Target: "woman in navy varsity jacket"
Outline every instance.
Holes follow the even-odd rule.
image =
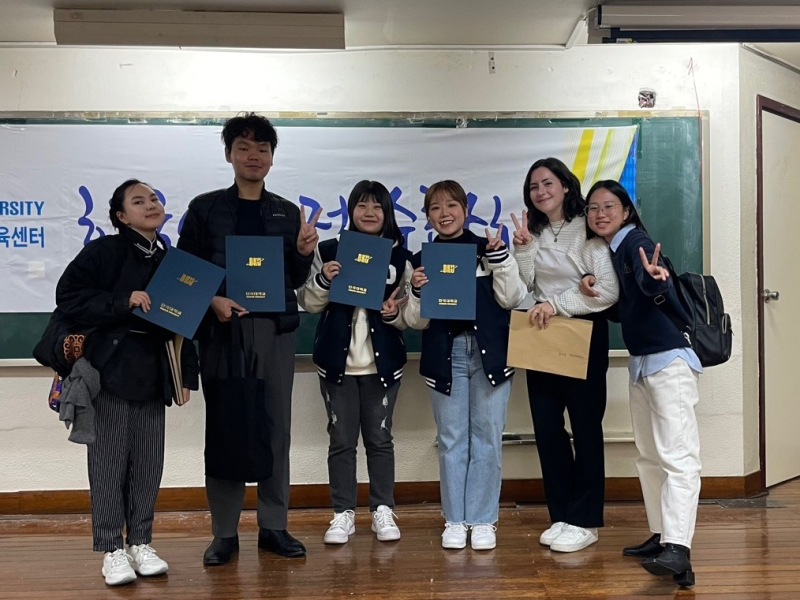
[[[694,531],[700,487],[699,433],[694,409],[698,401],[697,377],[702,371],[699,359],[664,309],[667,305],[677,312],[682,310],[668,271],[659,259],[660,247],[648,235],[626,190],[616,180],[598,181],[589,191],[587,213],[587,235],[598,235],[609,244],[620,285],[619,314],[624,342],[629,351],[629,396],[635,442],[640,454],[637,465],[652,537],[642,544],[623,549],[623,555],[642,558],[644,568],[654,575],[672,575],[677,585],[686,586],[694,584],[689,551]],[[587,277],[581,287],[588,296],[594,292],[585,286],[593,282]]]
[[[391,429],[393,412],[406,359],[406,353],[401,330],[406,327],[399,310],[406,299],[396,299],[410,277],[410,252],[403,247],[404,239],[397,225],[390,193],[380,182],[363,180],[356,185],[348,198],[349,230],[391,238],[394,242],[381,312],[329,302],[331,280],[338,274],[341,266],[336,260],[338,239],[324,241],[317,246],[309,279],[298,292],[298,302],[309,313],[322,313],[316,333],[313,354],[328,415],[328,432],[330,436],[328,463],[330,489],[335,515],[324,537],[325,544],[344,544],[354,532],[354,513],[357,498],[356,455],[359,433],[363,436],[370,482],[370,509],[372,513],[372,529],[380,541],[398,540],[401,534],[393,519],[395,459]]]
[[[606,381],[609,357],[608,327],[605,313],[618,299],[618,282],[605,244],[599,239],[587,239],[584,221],[584,204],[579,181],[563,162],[552,157],[537,161],[529,168],[523,187],[523,198],[528,211],[523,213],[522,225],[512,216],[516,226],[513,241],[521,276],[537,304],[529,310],[531,322],[545,328],[551,315],[589,320],[593,323],[586,380],[531,370],[527,371],[527,388],[547,504],[552,525],[540,535],[539,542],[557,552],[578,552],[598,540],[597,528],[603,526],[604,488],[604,443],[602,422],[607,400]],[[593,273],[597,280],[597,297],[587,298],[577,290],[580,280],[585,273]],[[569,414],[572,433],[572,441],[565,427],[564,410]]]
[[[436,183],[426,191],[424,205],[429,222],[438,234],[433,242],[474,244],[477,248],[476,265],[476,317],[474,321],[455,321],[421,318],[420,313],[420,288],[427,283],[419,252],[413,258],[412,292],[403,311],[407,324],[416,329],[423,329],[420,371],[429,387],[437,426],[442,508],[446,523],[442,538],[442,547],[458,549],[466,547],[468,529],[472,528],[471,547],[476,550],[490,550],[496,546],[495,526],[498,516],[502,460],[502,436],[513,371],[506,365],[510,310],[523,300],[525,293],[514,258],[509,253],[501,238],[502,224],[495,237],[486,229],[486,238],[481,238],[464,228],[468,209],[466,193],[458,183],[449,180]]]

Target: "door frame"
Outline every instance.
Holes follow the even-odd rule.
[[[764,303],[761,297],[761,292],[764,288],[763,262],[764,258],[763,245],[763,139],[762,119],[765,112],[800,123],[800,110],[761,95],[757,95],[756,144],[757,170],[756,174],[757,184],[756,213],[757,235],[757,271],[758,343],[759,447],[759,457],[761,481],[761,489],[766,491],[766,428],[765,403],[766,367],[764,357]]]

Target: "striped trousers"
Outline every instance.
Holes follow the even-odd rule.
[[[95,420],[96,438],[95,443],[88,445],[88,470],[91,500],[93,545],[95,551],[110,552],[123,547],[123,527],[127,528],[125,542],[130,545],[151,543],[154,508],[163,472],[165,428],[165,404],[152,400],[137,402],[122,399],[102,390],[95,400]]]

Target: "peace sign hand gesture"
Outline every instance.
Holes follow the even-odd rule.
[[[666,281],[669,276],[669,271],[665,268],[658,265],[658,260],[660,252],[660,243],[656,244],[654,253],[651,261],[648,261],[646,254],[643,248],[639,246],[639,252],[642,264],[644,269],[652,278],[657,280]]]
[[[504,246],[504,242],[502,236],[504,225],[500,223],[496,234],[493,238],[490,231],[488,227],[485,230],[485,234],[488,241],[487,247],[487,251],[493,251],[498,249]]]
[[[319,239],[315,226],[320,216],[322,211],[321,207],[316,210],[310,222],[306,222],[304,207],[300,206],[300,228],[297,240],[297,249],[300,254],[304,256],[309,256],[314,250]]]
[[[393,318],[397,316],[401,307],[408,301],[408,297],[405,296],[396,301],[397,294],[401,291],[399,287],[394,290],[390,297],[383,302],[381,312],[382,317],[387,318]]]
[[[527,227],[527,211],[523,209],[521,218],[522,220],[522,224],[512,212],[511,217],[515,227],[515,229],[513,236],[513,242],[514,246],[524,246],[530,244],[533,238]]]

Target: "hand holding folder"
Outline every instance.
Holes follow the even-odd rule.
[[[383,302],[392,250],[392,239],[345,230],[340,234],[336,260],[340,265],[339,272],[332,281],[328,300],[333,302],[381,311]]]
[[[587,375],[589,354],[593,323],[587,320],[554,316],[550,318],[548,327],[544,330],[532,325],[526,312],[512,311],[508,347],[508,366],[550,373],[585,380]]]

